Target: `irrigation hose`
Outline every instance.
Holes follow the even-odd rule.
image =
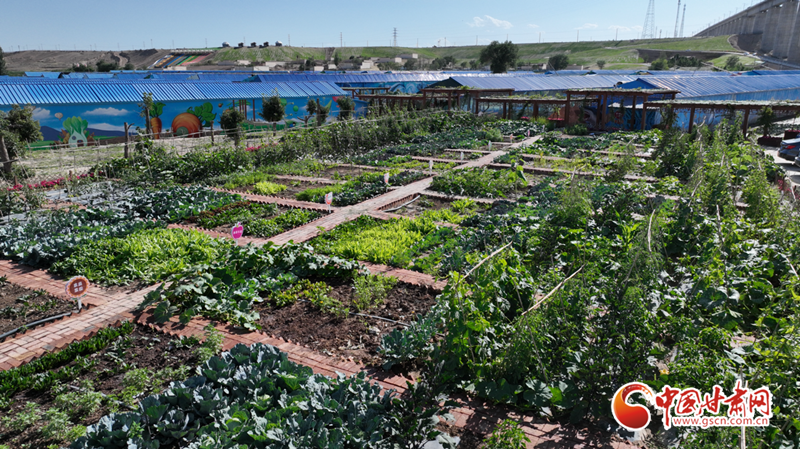
[[[395,211],[401,209],[406,206],[411,204],[421,198],[421,195],[418,195],[418,196],[411,200],[397,207],[390,209],[383,210],[383,212],[387,212],[387,213]]]
[[[49,317],[29,323],[2,334],[0,334],[0,341],[3,341],[7,338],[14,335],[19,332],[24,328],[26,329],[28,328],[37,326],[41,324],[46,324],[53,321],[66,317],[70,316],[74,313],[79,313],[83,308],[79,306],[77,310],[68,312],[61,314]]]

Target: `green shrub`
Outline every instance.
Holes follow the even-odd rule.
[[[212,322],[207,325],[204,329],[204,340],[202,344],[194,350],[194,354],[198,359],[200,363],[204,363],[221,352],[223,345],[224,337],[222,333],[218,331]]]
[[[589,134],[588,128],[582,122],[577,124],[573,125],[566,128],[565,133],[569,135],[578,136],[585,136]]]
[[[319,212],[301,209],[292,209],[270,220],[259,219],[251,221],[245,229],[246,234],[264,238],[268,238],[282,233],[315,220],[323,215]]]
[[[262,181],[255,184],[254,189],[256,193],[263,195],[273,195],[277,193],[281,192],[287,189],[287,186],[284,185],[266,181]]]
[[[531,442],[517,422],[507,419],[500,423],[493,433],[486,441],[486,447],[493,449],[526,449],[526,442]]]

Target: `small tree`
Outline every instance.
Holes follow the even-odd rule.
[[[228,137],[234,140],[235,147],[239,145],[242,135],[242,128],[241,124],[245,121],[246,117],[241,111],[235,108],[229,108],[224,111],[219,122],[222,128]]]
[[[726,70],[730,70],[737,71],[740,65],[740,59],[739,57],[734,55],[735,56],[729,56],[726,60],[724,67]]]
[[[123,68],[123,70],[130,71],[136,70],[135,69],[135,67],[133,63],[131,62],[127,62]]]
[[[660,71],[667,70],[669,67],[669,63],[667,59],[663,58],[659,58],[651,63],[649,70],[654,71]]]
[[[336,52],[335,51],[333,60],[334,64],[337,66],[338,69],[338,66],[341,60],[338,52]]]
[[[415,59],[409,59],[405,62],[404,67],[405,69],[411,71],[411,70],[415,70],[417,65],[417,60]]]
[[[498,41],[494,41],[480,52],[480,61],[483,63],[489,63],[493,73],[503,73],[507,72],[508,68],[515,65],[518,55],[518,47],[510,41],[502,43]]]
[[[341,96],[336,99],[336,102],[340,109],[339,116],[340,121],[348,120],[354,112],[355,104],[352,98],[348,96]]]
[[[763,136],[768,137],[774,130],[774,123],[777,117],[771,107],[764,107],[760,112],[759,116],[756,122],[758,126],[762,127]]]
[[[606,65],[606,61],[604,60],[599,60],[597,61],[597,65],[602,71]]]
[[[306,112],[307,114],[304,118],[304,126],[306,127],[308,126],[308,122],[311,118],[317,111],[317,104],[314,100],[310,99],[309,99],[306,106]]]
[[[152,133],[151,126],[150,113],[154,106],[154,102],[153,98],[152,93],[146,93],[146,92],[142,94],[143,101],[137,105],[140,109],[140,116],[146,119],[146,133],[148,136]]]
[[[276,135],[277,126],[277,122],[283,119],[285,111],[283,104],[277,92],[268,99],[266,98],[262,98],[262,110],[259,115],[265,120],[273,123],[273,135]]]
[[[2,47],[0,47],[0,76],[7,75],[8,75],[8,72],[6,64],[4,57],[4,53]]]
[[[394,62],[386,62],[384,63],[380,63],[379,66],[381,70],[394,71],[399,70],[401,66],[398,63]]]
[[[553,70],[557,71],[565,69],[569,66],[569,57],[565,54],[557,54],[552,56],[549,60],[549,64],[553,69]]]
[[[0,111],[0,150],[0,161],[6,162],[3,166],[3,171],[10,174],[12,167],[11,161],[24,154],[27,144],[33,142],[38,141],[43,139],[39,122],[33,119],[33,107],[21,107],[15,103],[9,112]]]
[[[321,126],[326,122],[330,109],[329,107],[323,107],[319,102],[319,98],[316,101],[316,122],[317,126]]]

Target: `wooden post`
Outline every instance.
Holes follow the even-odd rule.
[[[743,135],[746,140],[748,133],[750,109],[748,108],[749,109],[745,109],[745,113],[742,128],[743,126]]]
[[[644,131],[646,130],[647,103],[646,99],[648,98],[646,97],[645,96],[645,101],[643,102],[641,126],[641,130]]]
[[[4,139],[2,135],[0,135],[0,163],[3,163],[3,171],[6,173],[12,173],[12,162],[6,147],[5,144]]]
[[[534,101],[533,104],[533,116],[534,120],[539,118],[539,109],[540,103],[536,101]]]
[[[690,115],[689,126],[688,132],[690,133],[693,131],[695,114],[696,108],[694,107],[692,107],[690,111]]]
[[[212,119],[211,124],[210,130],[211,132],[211,140],[212,146],[215,142],[214,133],[214,123]]]
[[[124,152],[124,159],[128,159],[130,155],[129,150],[129,141],[130,143],[129,134],[129,130],[130,126],[126,121],[124,124],[125,139]]]
[[[634,130],[635,126],[635,116],[637,101],[637,96],[633,94],[632,105],[632,111],[631,118],[629,123],[629,127],[631,131]]]
[[[567,95],[566,105],[564,109],[565,111],[565,116],[564,123],[565,127],[569,127],[570,126],[571,100],[571,94],[568,90]]]

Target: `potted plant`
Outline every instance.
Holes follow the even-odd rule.
[[[774,131],[775,127],[776,116],[771,107],[764,107],[760,112],[759,116],[756,122],[756,124],[762,128],[762,136],[757,141],[759,145],[775,147],[779,147],[782,139],[779,137],[771,137],[770,134]]]

